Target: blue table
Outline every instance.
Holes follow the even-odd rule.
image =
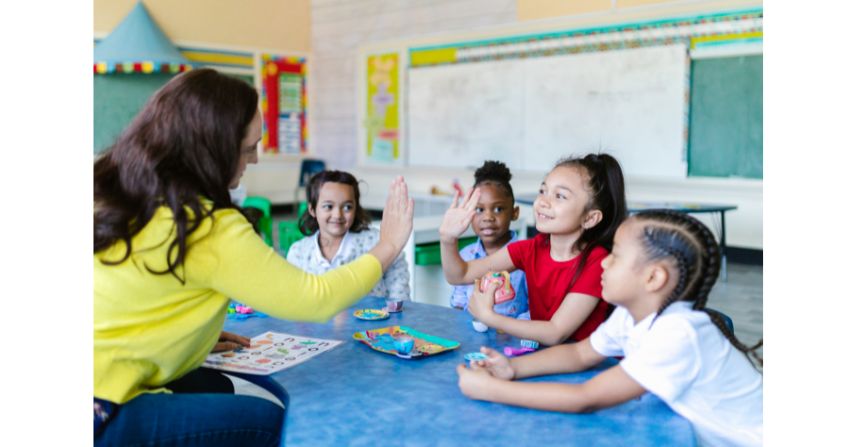
[[[719,232],[719,243],[721,251],[722,260],[721,269],[721,277],[726,280],[727,274],[727,260],[726,227],[725,213],[732,210],[736,210],[738,206],[726,204],[708,204],[685,202],[665,202],[638,201],[634,202],[628,202],[628,212],[632,214],[647,210],[656,209],[667,209],[688,214],[719,214],[719,227],[715,222],[715,227]],[[532,206],[538,194],[529,193],[516,196],[516,201],[522,204]]]
[[[381,321],[361,321],[352,316],[353,309],[384,306],[382,298],[368,297],[325,324],[297,323],[269,318],[251,318],[244,320],[227,320],[225,330],[251,337],[269,331],[340,340],[344,344],[302,363],[271,376],[288,390],[290,398],[286,445],[297,446],[317,445],[500,446],[508,445],[647,446],[693,446],[695,442],[690,422],[676,414],[658,398],[648,393],[639,399],[591,414],[561,414],[472,400],[459,393],[455,368],[463,359],[464,353],[476,351],[482,344],[496,348],[519,344],[519,339],[490,330],[486,333],[475,333],[465,312],[428,304],[406,302],[403,312]],[[353,332],[403,324],[422,332],[461,342],[459,349],[424,358],[408,360],[375,351],[352,339]],[[611,359],[595,370],[528,380],[581,383],[616,362]]]

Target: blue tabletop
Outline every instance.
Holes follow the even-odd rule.
[[[490,330],[484,334],[473,331],[467,312],[428,304],[406,302],[403,312],[381,321],[362,321],[351,315],[355,308],[383,308],[383,299],[367,297],[326,324],[299,323],[280,320],[269,317],[227,321],[224,329],[250,337],[269,331],[340,340],[343,345],[271,376],[287,389],[290,397],[286,445],[346,445],[481,446],[525,445],[618,446],[693,446],[694,438],[689,422],[676,414],[658,398],[650,394],[615,407],[588,414],[563,414],[471,400],[459,392],[455,367],[464,361],[464,353],[477,351],[483,345],[501,349],[506,345],[519,346],[519,339]],[[376,351],[351,338],[355,332],[402,324],[425,333],[461,342],[459,349],[417,359],[404,359]],[[586,372],[528,379],[532,381],[583,382],[616,362],[610,359],[598,368]]]

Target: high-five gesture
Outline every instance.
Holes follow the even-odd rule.
[[[454,241],[467,230],[472,218],[475,214],[475,209],[481,194],[479,188],[474,188],[468,194],[466,198],[459,203],[460,196],[457,191],[449,209],[445,212],[443,220],[439,230],[440,237],[442,242],[447,242]]]
[[[409,198],[407,186],[402,176],[397,176],[391,184],[389,190],[380,225],[380,238],[378,243],[370,252],[378,258],[384,271],[388,268],[403,249],[409,238],[413,227],[413,217],[414,203],[413,199]]]

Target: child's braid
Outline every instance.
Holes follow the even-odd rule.
[[[676,287],[656,313],[656,318],[671,304],[677,301],[693,301],[692,309],[706,312],[713,323],[735,348],[745,354],[752,364],[754,359],[762,367],[762,359],[755,351],[762,346],[762,340],[750,348],[737,339],[717,313],[705,307],[709,295],[719,276],[721,261],[719,245],[710,230],[698,220],[686,214],[671,210],[649,210],[637,214],[633,218],[646,223],[642,231],[642,239],[644,248],[649,260],[661,259],[669,257],[675,260],[679,275]]]

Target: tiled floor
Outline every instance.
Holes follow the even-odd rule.
[[[728,276],[726,281],[720,279],[709,296],[708,307],[719,310],[732,318],[737,338],[749,346],[755,344],[763,336],[763,313],[762,266],[738,264],[730,263],[727,268]],[[762,355],[762,349],[758,353]]]

